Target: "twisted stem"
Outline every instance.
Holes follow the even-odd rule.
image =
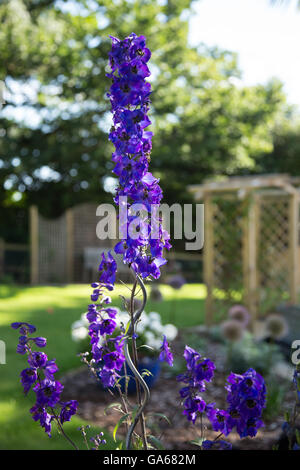
[[[134,363],[130,355],[128,344],[128,337],[129,337],[135,334],[135,326],[141,315],[145,307],[147,300],[147,292],[141,277],[132,271],[134,273],[135,281],[132,293],[131,302],[131,317],[128,332],[126,336],[124,348],[124,352],[127,363],[135,377],[137,385],[138,398],[139,402],[139,407],[131,424],[128,430],[126,438],[126,448],[128,451],[131,447],[132,436],[135,428],[139,420],[141,420],[143,441],[144,447],[147,451],[147,444],[145,426],[145,422],[143,412],[150,398],[150,391],[145,381],[137,369],[137,356],[135,340],[133,336],[133,351]],[[139,284],[143,297],[142,303],[139,309],[134,314],[133,300],[135,289],[137,284]],[[140,387],[144,389],[143,399],[141,398]]]

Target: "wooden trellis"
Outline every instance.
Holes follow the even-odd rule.
[[[224,316],[231,305],[241,303],[247,306],[251,314],[252,322],[260,315],[272,309],[281,302],[297,303],[299,256],[298,240],[299,236],[299,192],[288,175],[267,175],[256,177],[234,177],[218,182],[209,182],[202,185],[195,185],[190,187],[197,201],[203,201],[205,210],[204,276],[207,289],[206,312],[206,323],[210,325]]]

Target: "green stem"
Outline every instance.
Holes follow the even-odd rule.
[[[133,362],[137,370],[138,368],[138,356],[136,343],[135,332],[134,309],[134,301],[135,293],[137,285],[137,280],[135,280],[132,290],[131,294],[130,305],[130,310],[131,322],[133,326],[132,337],[132,350]],[[142,435],[143,446],[144,450],[148,449],[146,434],[145,418],[144,413],[141,413],[140,420]],[[138,403],[140,407],[142,403],[141,389],[140,384],[137,378],[135,378],[136,383],[137,397]]]

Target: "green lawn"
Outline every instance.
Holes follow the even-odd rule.
[[[55,432],[50,440],[30,417],[28,410],[32,405],[32,397],[24,397],[19,379],[19,373],[25,366],[25,357],[15,353],[18,336],[17,332],[8,326],[15,321],[26,321],[32,323],[37,327],[38,335],[47,337],[48,343],[46,350],[49,358],[56,358],[61,373],[80,365],[79,359],[76,355],[76,348],[70,337],[70,326],[73,321],[77,320],[86,309],[91,289],[88,285],[70,285],[63,287],[30,287],[20,288],[12,286],[0,286],[0,339],[6,342],[6,365],[0,365],[0,449],[69,449],[69,444]],[[153,310],[160,312],[164,323],[172,321],[179,327],[198,325],[203,323],[205,290],[204,286],[199,284],[184,285],[181,290],[174,293],[173,289],[167,286],[161,287],[164,298],[163,302],[158,303],[148,302],[146,312]],[[74,417],[71,423],[66,423],[66,431],[79,445],[81,440],[77,427],[83,422]],[[114,305],[122,306],[118,295],[128,296],[129,292],[124,285],[118,285],[114,291],[113,300]],[[113,444],[108,441],[108,447]]]

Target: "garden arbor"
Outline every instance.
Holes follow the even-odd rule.
[[[251,314],[252,324],[258,316],[272,310],[278,303],[287,302],[297,304],[299,259],[298,239],[299,235],[299,200],[300,192],[297,188],[294,180],[287,175],[265,175],[248,177],[232,177],[218,181],[209,181],[201,185],[193,185],[189,188],[197,202],[204,202],[205,212],[204,278],[207,289],[206,312],[206,323],[211,326],[213,321],[222,317],[232,304],[241,303],[247,306]]]

